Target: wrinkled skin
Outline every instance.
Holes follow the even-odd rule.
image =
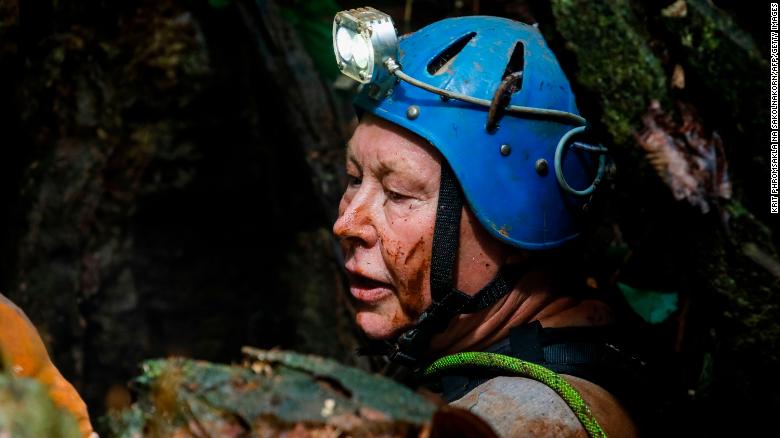
[[[431,302],[430,283],[430,264],[442,159],[439,153],[424,140],[381,119],[366,116],[357,128],[348,144],[346,166],[349,182],[339,205],[339,217],[333,227],[334,233],[340,240],[350,281],[350,290],[357,303],[357,323],[368,336],[375,339],[390,339],[409,327]],[[468,209],[464,208],[461,224],[459,262],[456,271],[456,286],[464,292],[475,293],[492,279],[508,255],[504,246],[488,235]]]
[[[2,362],[14,375],[33,378],[45,385],[48,389],[50,396],[56,405],[69,411],[76,417],[81,432],[84,437],[91,437],[93,431],[85,404],[75,389],[60,373],[51,361],[41,338],[36,329],[20,308],[15,305],[0,293],[0,358]]]

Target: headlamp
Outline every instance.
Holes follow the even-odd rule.
[[[371,7],[365,7],[340,12],[336,14],[333,24],[333,43],[334,51],[339,68],[347,76],[363,84],[371,84],[369,91],[373,98],[380,98],[391,88],[395,80],[385,66],[385,62],[389,59],[398,60],[398,45],[396,29],[390,16]]]

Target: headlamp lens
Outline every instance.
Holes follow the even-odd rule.
[[[344,62],[348,62],[352,60],[352,55],[353,37],[358,35],[353,35],[345,28],[342,27],[338,29],[336,37],[336,42],[338,53]]]
[[[365,69],[368,65],[372,49],[369,41],[360,34],[355,34],[352,40],[352,53],[356,66],[361,69]]]

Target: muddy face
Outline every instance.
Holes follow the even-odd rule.
[[[343,250],[350,283],[350,291],[357,303],[357,322],[369,337],[380,339],[392,337],[410,325],[430,303],[429,271],[432,239],[438,196],[441,159],[436,151],[424,141],[386,122],[369,116],[363,120],[348,143],[346,165],[349,181],[339,205],[339,217],[333,228]]]
[[[386,121],[367,115],[358,126],[348,144],[346,158],[346,169],[350,179],[339,205],[339,216],[332,230],[340,241],[350,282],[350,291],[357,303],[357,323],[368,336],[375,339],[393,338],[412,325],[417,318],[431,303],[430,284],[430,264],[442,161],[441,154],[423,139]],[[468,210],[464,209],[461,221],[459,257],[455,275],[457,288],[473,294],[490,281],[500,265],[504,254],[497,240],[492,239]]]

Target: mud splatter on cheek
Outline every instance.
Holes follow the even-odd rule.
[[[424,287],[425,281],[430,262],[426,260],[414,273],[407,286],[402,291],[399,297],[401,305],[406,313],[415,317],[419,316],[423,312],[425,304]]]
[[[425,240],[421,237],[414,245],[409,251],[408,254],[403,263],[408,266],[413,259],[418,253],[422,249],[424,249],[425,244]]]
[[[399,265],[400,259],[404,256],[405,252],[402,250],[403,246],[400,242],[396,241],[388,247],[388,257],[392,258],[393,266],[397,268],[402,265]]]
[[[425,298],[424,289],[430,265],[430,254],[424,250],[426,247],[426,242],[424,238],[420,238],[409,251],[404,263],[405,272],[409,273],[399,292],[399,299],[401,306],[406,314],[416,318],[424,310],[425,304]]]

